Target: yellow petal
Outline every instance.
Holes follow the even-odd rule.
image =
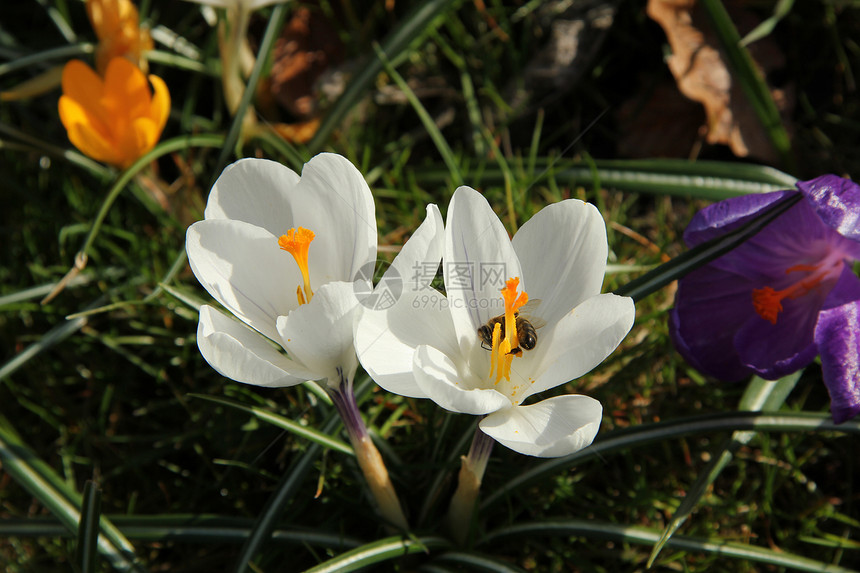
[[[120,159],[117,147],[104,125],[100,124],[99,120],[90,115],[77,101],[63,95],[59,102],[59,111],[61,120],[73,145],[86,155],[96,160],[117,165]]]
[[[148,114],[151,98],[149,85],[146,78],[137,66],[124,58],[114,58],[109,63],[106,71],[104,84],[105,96],[105,105],[111,112],[128,120]]]
[[[165,125],[169,114],[171,101],[169,91],[164,81],[159,77],[155,75],[150,75],[149,79],[154,90],[154,94],[151,101],[148,117],[153,120],[158,129],[159,136]]]
[[[150,118],[138,118],[133,121],[132,130],[130,135],[133,139],[136,152],[135,160],[152,150],[155,146],[160,136],[161,130]]]
[[[87,125],[103,139],[107,141],[112,141],[114,137],[109,125],[105,124],[98,116],[93,114],[78,101],[64,95],[60,97],[58,108],[61,121],[67,130],[79,124]]]
[[[88,66],[80,60],[71,60],[64,66],[61,82],[63,93],[83,105],[92,108],[100,101],[104,93],[104,86],[100,77]]]

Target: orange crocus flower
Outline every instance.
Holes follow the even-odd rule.
[[[109,62],[116,57],[125,57],[146,72],[146,61],[143,56],[146,51],[153,49],[153,43],[147,28],[140,28],[138,10],[129,0],[87,0],[86,7],[90,22],[99,40],[99,45],[96,52],[96,67],[100,74],[104,75]]]
[[[123,168],[127,167],[155,146],[165,125],[170,108],[170,94],[162,78],[149,74],[149,83],[141,70],[125,58],[118,57],[109,61],[103,80],[85,63],[78,60],[70,61],[63,70],[62,82],[63,94],[59,102],[59,114],[71,142],[83,153],[91,158]]]

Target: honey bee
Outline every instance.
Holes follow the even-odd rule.
[[[517,354],[524,350],[533,350],[537,343],[537,330],[546,324],[542,319],[526,315],[540,304],[540,299],[533,299],[524,305],[519,312],[515,312],[516,329],[519,346],[510,350],[509,354]],[[505,316],[503,314],[492,318],[488,322],[477,329],[478,336],[481,340],[482,349],[491,350],[493,330],[498,322],[501,326],[503,333],[505,328]]]

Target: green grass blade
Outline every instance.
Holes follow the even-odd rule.
[[[653,549],[646,566],[650,568],[662,549],[675,533],[685,522],[695,509],[710,486],[728,465],[737,449],[746,444],[756,435],[753,431],[737,431],[716,451],[712,453],[710,462],[687,492],[683,500],[662,533],[661,537]],[[756,376],[751,379],[740,402],[739,411],[759,411],[763,410],[774,411],[780,408],[800,378],[800,370],[777,381],[767,381]]]
[[[71,534],[75,535],[82,520],[82,509],[83,501],[80,495],[70,490],[60,477],[46,464],[39,459],[31,449],[27,447],[5,419],[0,419],[0,461],[5,472],[49,510]],[[103,516],[100,520],[102,536],[96,536],[98,551],[108,560],[114,568],[123,571],[143,572],[134,554],[132,544]]]
[[[246,405],[229,399],[201,394],[188,394],[189,397],[198,398],[244,411],[263,421],[285,430],[321,446],[347,455],[354,456],[354,452],[351,446],[340,440],[334,438],[326,432],[302,425],[260,407]]]
[[[67,42],[71,43],[75,42],[77,38],[75,33],[63,12],[46,0],[36,0],[45,10],[49,18],[62,36],[64,37]]]
[[[22,132],[11,126],[0,122],[0,132],[23,142],[39,152],[54,157],[62,158],[70,163],[87,171],[96,178],[105,181],[112,177],[113,170],[108,168],[73,149],[66,149],[39,139],[27,133]],[[0,139],[0,148],[9,146]]]
[[[167,154],[193,147],[220,147],[224,145],[224,140],[223,136],[212,134],[200,134],[188,136],[180,136],[160,143],[152,150],[139,159],[120,175],[107,194],[97,215],[94,220],[88,235],[76,258],[82,258],[85,262],[89,251],[111,207],[119,194],[132,179],[136,175],[153,161]]]
[[[444,538],[432,536],[425,537],[390,537],[367,544],[342,554],[305,571],[305,573],[347,573],[374,564],[379,563],[415,553],[428,553],[432,549],[450,547],[450,542]]]
[[[232,123],[225,140],[211,179],[210,189],[228,162],[230,156],[233,152],[241,135],[244,118],[256,93],[256,88],[277,36],[281,32],[286,14],[285,4],[281,3],[274,8],[271,15],[258,51],[258,56],[247,83]]]
[[[378,58],[381,62],[386,72],[402,91],[415,111],[442,158],[449,172],[454,185],[458,186],[462,184],[463,180],[454,154],[435,122],[413,91],[391,64],[385,54],[378,46],[374,46]]]
[[[764,212],[737,229],[696,246],[642,276],[635,279],[615,290],[615,294],[629,296],[637,302],[690,272],[710,262],[737,247],[760,231],[768,224],[802,199],[802,195],[798,193],[783,199]]]
[[[489,493],[481,503],[482,510],[514,494],[516,490],[533,481],[551,475],[556,475],[586,461],[614,452],[642,445],[700,434],[722,431],[742,431],[813,432],[830,431],[860,434],[860,420],[848,421],[836,426],[829,414],[803,413],[786,414],[780,413],[728,412],[686,418],[665,422],[641,425],[611,432],[598,437],[592,445],[569,456],[549,460],[531,468]]]
[[[457,566],[457,571],[461,571],[464,566],[469,571],[485,571],[493,573],[524,573],[525,570],[521,568],[500,560],[494,559],[487,555],[474,552],[448,552],[440,556],[436,561]]]
[[[381,48],[388,60],[396,61],[414,40],[426,36],[434,27],[433,22],[458,0],[425,0],[408,13],[392,32],[381,42]],[[360,72],[347,83],[347,87],[322,120],[320,127],[308,145],[310,152],[314,154],[321,150],[334,130],[339,126],[346,115],[359,101],[384,66],[379,58],[372,58],[363,65]]]
[[[162,64],[168,66],[187,71],[200,74],[214,78],[220,78],[221,70],[220,60],[212,60],[205,63],[197,60],[182,56],[172,52],[167,52],[155,50],[147,51],[147,58],[149,62]]]
[[[243,543],[248,539],[254,519],[233,516],[186,514],[167,514],[142,516],[108,515],[109,520],[117,526],[127,538],[153,542],[169,541],[200,544]],[[364,541],[337,532],[313,531],[303,527],[292,529],[276,529],[271,534],[272,540],[282,543],[317,546],[335,549],[350,549],[362,545]],[[9,518],[0,520],[0,537],[71,537],[70,531],[53,517],[33,517],[29,518]]]
[[[101,507],[101,492],[95,482],[87,481],[84,488],[82,507],[78,527],[77,545],[76,556],[82,573],[95,573],[98,562],[98,549],[99,527]]]
[[[708,15],[731,67],[741,85],[768,137],[783,163],[789,170],[793,171],[793,160],[791,156],[791,143],[770,90],[750,54],[742,42],[741,38],[721,0],[702,0],[700,4]]]
[[[694,161],[667,159],[641,160],[596,160],[588,162],[566,160],[547,157],[535,158],[534,165],[537,172],[531,187],[552,176],[559,181],[567,181],[572,186],[578,185],[591,186],[597,181],[600,185],[626,191],[714,200],[752,193],[760,193],[793,188],[797,179],[776,169],[765,166],[714,161]],[[423,186],[444,185],[448,173],[437,168],[420,168],[415,170],[416,181]],[[474,170],[480,173],[480,185],[504,185],[504,173],[499,167],[491,165],[477,165]],[[477,187],[478,182],[470,181],[469,174],[464,174],[467,183]]]
[[[243,573],[248,569],[265,542],[271,539],[271,534],[285,507],[289,504],[320,452],[321,448],[320,444],[314,443],[300,456],[298,461],[292,469],[285,475],[274,494],[270,497],[262,511],[258,516],[246,542],[243,546],[237,559],[234,569],[237,573]],[[332,432],[340,423],[340,418],[335,415],[323,426],[323,432]]]
[[[26,69],[55,60],[66,60],[88,55],[94,53],[96,47],[92,44],[85,43],[75,45],[65,46],[54,48],[20,57],[6,63],[0,64],[0,77],[21,69]]]
[[[583,520],[560,520],[521,524],[501,528],[490,533],[480,542],[487,543],[511,537],[519,541],[539,535],[544,536],[576,536],[613,541],[619,543],[633,543],[643,545],[652,545],[660,536],[659,531],[646,528]],[[707,539],[691,537],[676,536],[667,543],[671,548],[687,551],[693,551],[718,555],[724,557],[814,573],[856,573],[856,571],[777,550],[747,545],[721,539]]]
[[[773,10],[773,14],[759,24],[741,40],[741,45],[746,46],[769,35],[780,21],[790,12],[794,4],[794,0],[778,0]]]
[[[67,338],[82,328],[88,320],[84,317],[74,318],[59,324],[40,337],[38,341],[31,344],[22,351],[16,354],[0,367],[0,381],[10,375],[36,356]],[[96,308],[102,305],[108,298],[103,296],[98,299],[86,308]]]
[[[56,282],[29,288],[0,297],[0,311],[6,306],[30,300],[41,298],[53,290],[56,286]],[[67,283],[67,288],[73,288],[79,286],[85,286],[94,282],[108,279],[115,280],[121,277],[125,274],[124,270],[119,268],[107,268],[98,273],[79,274]]]

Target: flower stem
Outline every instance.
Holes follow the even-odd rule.
[[[342,419],[355,452],[358,463],[364,475],[371,492],[378,505],[381,515],[392,525],[402,530],[408,530],[408,524],[381,455],[371,439],[359,411],[353,390],[352,380],[344,377],[342,369],[338,368],[340,380],[337,385],[328,384],[332,400]]]
[[[458,485],[450,504],[448,514],[448,524],[456,542],[462,545],[466,544],[471,526],[474,510],[483,476],[495,441],[485,434],[477,427],[468,455],[461,457],[461,467],[458,478]]]

